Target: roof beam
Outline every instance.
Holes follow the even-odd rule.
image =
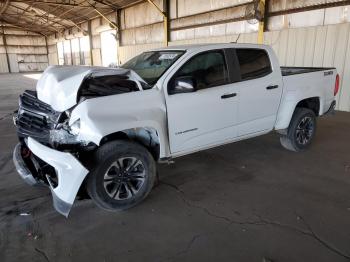
[[[10,1],[9,0],[5,0],[7,1],[3,3],[1,8],[0,9],[0,14],[4,13],[8,7],[8,5]]]
[[[75,9],[77,7],[71,7],[73,8],[69,9],[58,15],[56,17],[60,19],[59,21],[65,20],[65,18],[62,18],[62,17]],[[88,1],[86,0],[81,1],[83,2],[79,2],[82,3]],[[56,9],[54,11],[58,9],[56,7]]]
[[[61,32],[52,25],[57,24],[58,24],[62,26],[64,29],[68,29],[68,26],[64,24],[60,23],[63,19],[61,17],[51,14],[44,10],[40,9],[38,10],[40,10],[45,13],[38,18],[42,20],[45,15],[47,19],[47,23],[46,21],[42,21],[45,23],[39,25],[46,27],[51,27],[55,31],[59,33]],[[73,21],[71,20],[66,20],[70,23],[74,25],[73,26],[77,28],[85,34],[87,34],[87,32],[81,27]],[[24,11],[23,13],[28,12],[28,8],[24,9],[19,7],[15,5],[10,5],[18,9]],[[33,25],[35,23],[35,19],[33,19]],[[55,21],[56,18],[60,19],[58,20],[60,21]],[[49,22],[50,18],[51,18],[51,22]],[[53,17],[50,17],[50,15],[53,16]]]
[[[95,2],[106,6],[110,6],[113,10],[116,10],[120,8],[120,7],[112,3],[107,0],[92,0]]]
[[[78,4],[64,3],[55,2],[45,1],[10,1],[13,3],[24,3],[26,4],[35,6],[39,4],[41,5],[56,6],[69,7],[86,8],[92,8],[88,5],[82,5]],[[99,8],[104,9],[111,9],[109,8],[103,7],[99,7]]]
[[[69,9],[58,15],[54,15],[57,20],[58,18],[58,22],[56,21],[52,21],[47,23],[46,26],[49,26],[53,24],[54,23],[58,23],[64,20],[65,20],[73,24],[73,26],[79,29],[85,35],[87,35],[87,31],[82,28],[81,26],[76,23],[71,19],[63,18],[62,16],[69,13],[70,12],[74,9],[78,7],[76,6],[75,6],[70,9]],[[80,3],[86,2],[88,0],[84,0]],[[65,29],[69,29],[66,27],[65,25]]]
[[[118,28],[116,24],[108,18],[96,8],[91,4],[88,2],[95,11],[97,13],[104,19],[106,20],[113,29],[118,30]]]
[[[47,20],[49,20],[49,15],[50,14],[46,13],[38,18],[37,20],[39,23],[36,23],[36,17],[30,13],[29,12],[28,7],[24,9],[21,7],[17,6],[13,4],[9,4],[12,5],[10,6],[17,9],[23,11],[23,13],[18,15],[21,16],[23,18],[25,17],[31,19],[32,25],[39,25],[48,28],[50,25],[53,30],[57,32],[59,32],[59,30],[54,27],[53,24],[57,24],[65,28],[67,28],[67,26],[63,24],[56,21],[54,21],[49,25],[45,24],[47,23],[47,21],[43,20],[41,20],[41,23],[39,22],[41,18],[42,19],[43,19],[44,15],[47,14]],[[26,13],[30,14],[28,16],[26,15],[24,16],[25,12]],[[44,12],[46,11],[41,10]],[[52,17],[53,19],[55,18],[53,17]]]

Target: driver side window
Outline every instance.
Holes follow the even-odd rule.
[[[176,83],[176,79],[180,79],[191,78],[195,86],[195,90],[198,90],[228,84],[228,72],[223,51],[219,50],[215,50],[196,55],[184,64],[175,75],[170,83],[170,88],[175,88]]]

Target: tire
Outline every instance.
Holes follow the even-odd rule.
[[[280,136],[280,141],[283,147],[288,150],[296,152],[300,152],[304,151],[309,148],[315,136],[316,130],[316,117],[315,113],[311,110],[306,108],[296,108],[287,131],[287,135]]]
[[[97,150],[93,158],[93,166],[87,179],[87,192],[96,205],[103,209],[111,211],[120,211],[128,209],[136,205],[146,198],[153,187],[156,176],[156,164],[154,158],[146,148],[136,142],[119,140],[106,143]]]

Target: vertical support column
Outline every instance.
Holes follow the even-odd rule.
[[[169,17],[170,11],[169,13],[170,5],[169,0],[163,0],[163,14],[164,32],[164,45],[167,46],[168,46],[169,40]]]
[[[122,40],[121,24],[122,26],[121,18],[122,20],[121,15],[121,13],[122,9],[118,9],[117,12],[117,20],[116,18],[117,24],[117,29],[118,27],[117,34],[118,38],[119,46],[121,46]]]
[[[57,54],[57,65],[60,65],[60,57],[58,49],[58,40],[57,42],[55,41],[56,48]],[[55,39],[59,38],[59,36],[56,32],[55,35]]]
[[[263,44],[264,42],[264,32],[265,18],[264,20],[259,22],[258,35],[258,44]],[[260,0],[260,5],[261,3],[264,7],[265,5],[265,0]]]
[[[71,39],[67,40],[69,41],[70,47],[71,61],[71,65],[74,65],[74,61],[73,54],[72,46]]]
[[[270,0],[265,0],[265,4],[264,17],[264,32],[268,31],[268,22],[269,16],[268,18],[269,12],[269,4]]]
[[[7,44],[6,39],[4,27],[2,25],[2,35],[3,41],[5,52],[7,63],[9,73],[11,73],[10,61],[7,48]]]
[[[116,12],[116,34],[117,50],[117,65],[120,66],[120,62],[121,62],[119,58],[120,47],[121,31],[121,18],[120,20],[121,13],[120,15],[121,11],[119,8]]]
[[[168,25],[168,13],[167,8],[169,7],[169,3],[168,0],[163,0],[163,12],[159,7],[159,6],[155,4],[152,0],[147,0],[150,4],[156,8],[159,13],[163,16],[164,40],[164,45],[167,46],[168,46],[168,38],[169,34]]]
[[[49,66],[49,51],[48,47],[47,36],[43,36],[45,37],[45,45],[47,54],[47,58],[48,64]]]
[[[89,20],[88,23],[88,32],[89,40],[90,50],[90,54],[91,66],[94,65],[93,56],[93,51],[92,53],[93,48],[92,29],[91,24],[92,20]]]
[[[83,65],[86,63],[84,62],[85,60],[83,52],[81,52],[81,47],[80,38],[78,38],[78,44],[79,52],[78,50],[79,56],[79,65]]]

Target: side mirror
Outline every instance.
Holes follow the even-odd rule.
[[[169,90],[168,91],[169,95],[173,94],[184,93],[189,93],[197,91],[196,86],[196,81],[190,76],[182,76],[184,77],[179,77],[175,78],[175,79],[171,85]]]

